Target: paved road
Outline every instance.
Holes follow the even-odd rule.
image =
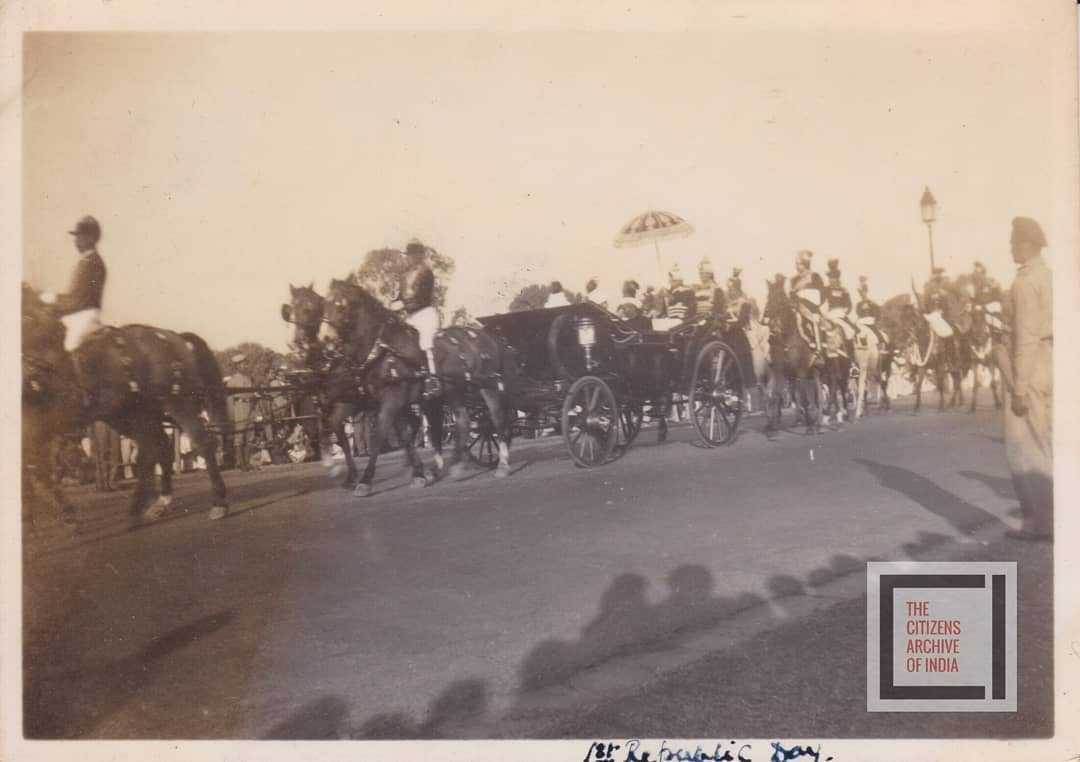
[[[659,446],[648,428],[626,457],[600,470],[575,469],[557,442],[514,449],[515,475],[498,481],[485,471],[416,491],[394,457],[381,468],[374,496],[359,501],[331,483],[321,466],[284,467],[253,475],[227,474],[234,511],[224,522],[207,522],[207,489],[200,474],[180,478],[175,512],[156,524],[129,530],[120,496],[78,495],[84,525],[72,536],[58,527],[41,531],[26,542],[24,627],[27,729],[29,736],[113,738],[566,737],[683,731],[683,736],[751,735],[782,720],[811,735],[875,735],[886,731],[864,712],[864,561],[979,557],[1021,561],[1021,605],[1037,624],[1022,631],[1021,713],[1002,723],[928,719],[908,726],[912,733],[1030,735],[1049,731],[1050,547],[1006,544],[1000,539],[1014,505],[996,412],[911,415],[903,405],[896,412],[814,438],[791,432],[769,443],[753,418],[737,443],[722,450],[702,450],[685,427]]]

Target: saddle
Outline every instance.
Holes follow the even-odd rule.
[[[924,317],[931,328],[938,337],[942,339],[947,339],[952,337],[955,332],[953,328],[944,317],[940,310],[936,310],[929,313],[925,313]]]

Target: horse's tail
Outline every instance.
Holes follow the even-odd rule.
[[[212,423],[220,434],[227,435],[231,433],[231,421],[227,410],[225,385],[220,367],[212,351],[202,338],[193,333],[181,333],[181,337],[191,348],[200,379],[203,385],[203,400]]]

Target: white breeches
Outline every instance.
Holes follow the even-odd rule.
[[[100,318],[100,309],[87,309],[77,312],[68,314],[60,318],[66,329],[64,344],[65,350],[69,352],[73,351],[80,346],[83,341],[88,335],[101,327]]]
[[[426,352],[430,352],[433,347],[435,335],[440,330],[440,322],[437,310],[429,306],[409,315],[405,320],[409,325],[416,329],[419,335],[419,347]]]

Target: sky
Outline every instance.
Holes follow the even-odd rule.
[[[836,256],[850,289],[866,274],[874,296],[883,300],[929,275],[928,241],[917,203],[926,186],[940,202],[933,234],[936,259],[955,275],[979,258],[1003,282],[1012,279],[1007,235],[1014,215],[1040,219],[1052,247],[1072,232],[1060,213],[1061,119],[1072,111],[1044,82],[1055,64],[1033,35],[987,27],[961,31],[824,25],[746,27],[734,22],[705,30],[391,31],[244,33],[29,33],[24,39],[23,136],[23,278],[46,290],[64,290],[77,256],[66,232],[84,213],[96,216],[105,230],[100,249],[109,269],[103,317],[107,323],[140,322],[199,333],[218,349],[251,339],[284,350],[290,334],[278,311],[291,283],[324,284],[356,267],[368,250],[419,238],[457,261],[447,304],[481,315],[503,311],[519,287],[556,278],[575,291],[593,274],[613,293],[626,276],[658,282],[654,248],[615,249],[612,239],[626,220],[650,208],[675,212],[695,226],[694,236],[661,244],[664,269],[676,262],[689,273],[708,255],[722,280],[739,265],[747,291],[760,298],[772,273],[791,273],[796,250],[812,249],[818,271]]]

